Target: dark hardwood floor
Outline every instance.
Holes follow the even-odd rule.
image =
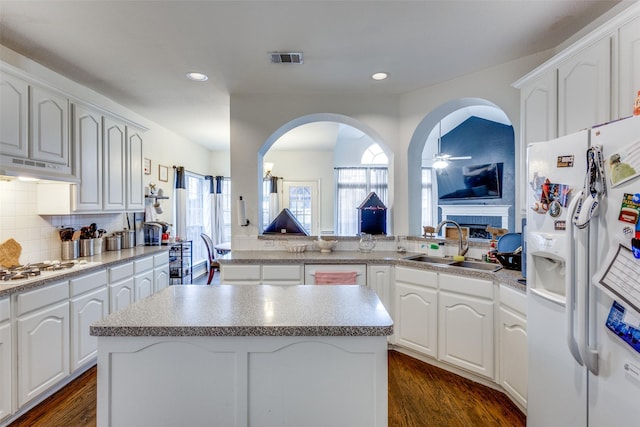
[[[389,351],[389,427],[488,426],[505,426],[512,427],[525,426],[525,417],[505,395],[488,387],[478,384],[395,351]],[[96,425],[96,379],[97,369],[94,367],[10,425],[12,427],[59,427],[79,427]]]

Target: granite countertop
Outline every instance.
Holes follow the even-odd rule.
[[[343,285],[331,286],[208,286],[184,285],[172,286],[107,317],[91,326],[91,335],[96,336],[387,336],[393,334],[393,322],[373,290],[364,287]]]
[[[323,263],[338,264],[342,263],[347,264],[356,262],[367,263],[389,263],[408,256],[415,255],[419,253],[399,253],[396,251],[373,251],[369,253],[363,253],[359,251],[333,251],[329,253],[322,253],[318,251],[307,251],[300,253],[292,253],[285,251],[272,251],[232,251],[215,259],[222,264],[247,264],[252,263],[271,264],[286,264],[315,263],[319,264]]]
[[[78,276],[102,270],[106,268],[132,261],[136,259],[168,251],[169,246],[138,246],[130,249],[123,249],[119,251],[104,251],[100,254],[89,257],[83,257],[72,261],[78,262],[82,261],[86,262],[69,269],[59,270],[55,272],[43,272],[40,276],[36,276],[32,278],[13,281],[0,281],[0,297],[40,287],[63,280],[67,280]]]
[[[414,261],[406,258],[421,254],[412,252],[400,253],[393,251],[374,251],[367,253],[362,253],[358,251],[333,251],[329,253],[322,253],[318,251],[306,251],[302,253],[291,253],[284,251],[233,251],[216,259],[223,265],[246,264],[298,264],[302,263],[323,264],[351,264],[355,263],[396,265],[433,271],[447,273],[496,281],[523,292],[526,292],[526,285],[517,281],[523,277],[520,271],[510,270],[503,268],[495,272],[486,271]]]

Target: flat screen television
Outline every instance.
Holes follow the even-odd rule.
[[[444,200],[471,199],[493,199],[502,197],[502,177],[503,163],[490,163],[486,164],[463,166],[455,166],[455,164],[451,164],[446,168],[437,172],[437,180],[439,199]]]

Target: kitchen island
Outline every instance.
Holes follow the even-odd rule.
[[[387,336],[393,334],[393,322],[373,291],[361,286],[266,286],[172,286],[92,325],[91,334],[98,337],[98,426],[123,425],[149,426],[202,425],[238,426],[387,426]]]

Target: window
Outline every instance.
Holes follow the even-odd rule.
[[[374,143],[375,144],[371,144],[363,154],[361,160],[361,164],[369,164],[388,165],[388,158],[382,149],[379,145]]]
[[[388,167],[355,167],[351,168],[336,168],[336,179],[335,177],[337,198],[336,203],[336,217],[335,226],[337,235],[357,235],[359,230],[358,223],[358,214],[357,209],[370,192],[375,192],[383,203],[387,206],[388,172]]]
[[[223,229],[220,238],[220,242],[230,242],[231,240],[231,180],[229,177],[225,177],[222,182],[223,216]]]
[[[200,234],[205,231],[205,196],[208,192],[208,186],[203,176],[195,174],[185,171],[186,197],[186,207],[185,211],[186,217],[186,235],[187,240],[191,240],[193,243],[192,251],[193,263],[195,265],[207,259],[206,248],[203,243]]]

